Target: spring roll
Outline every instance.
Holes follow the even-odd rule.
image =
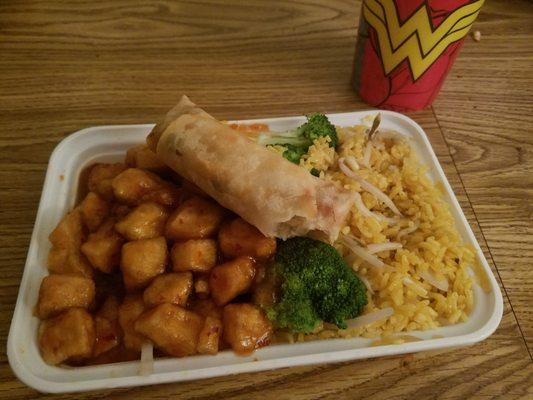
[[[288,161],[276,153],[260,145],[212,117],[184,96],[167,115],[163,122],[155,126],[146,142],[162,161],[186,179],[194,183],[222,205],[231,210],[256,227],[266,236],[284,239],[295,236],[311,236],[332,242],[336,239],[354,200],[350,193],[334,184],[315,177],[306,170]]]

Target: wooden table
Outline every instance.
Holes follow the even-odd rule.
[[[93,125],[155,122],[184,92],[218,118],[249,118],[300,114],[313,111],[341,112],[367,108],[352,91],[349,81],[360,4],[352,1],[215,2],[207,0],[182,2],[69,1],[5,1],[0,2],[0,341],[0,397],[12,399],[40,398],[40,394],[24,386],[14,376],[7,362],[5,344],[48,160],[55,144],[71,132]],[[469,38],[433,108],[409,115],[424,127],[501,286],[505,301],[503,320],[494,335],[473,347],[380,359],[286,369],[178,384],[95,392],[75,396],[80,399],[253,398],[447,398],[533,398],[533,264],[533,107],[533,4],[528,1],[488,1],[474,27],[483,33],[480,43]]]

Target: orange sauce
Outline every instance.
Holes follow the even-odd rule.
[[[229,125],[232,129],[236,130],[253,140],[257,139],[260,133],[269,131],[269,126],[265,124],[258,123],[248,124],[238,124],[234,123]]]

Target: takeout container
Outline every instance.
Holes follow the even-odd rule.
[[[18,378],[29,386],[43,392],[69,392],[146,385],[167,382],[176,382],[285,367],[352,360],[469,345],[485,339],[495,331],[501,319],[503,306],[502,296],[498,285],[423,130],[411,119],[398,113],[381,111],[381,128],[396,131],[410,139],[411,144],[418,152],[422,162],[428,166],[431,179],[442,184],[458,229],[464,241],[473,245],[491,287],[490,292],[484,292],[479,286],[474,285],[475,306],[468,322],[427,331],[407,333],[423,340],[402,344],[370,347],[374,339],[357,338],[324,340],[291,344],[279,344],[260,349],[249,356],[239,356],[230,351],[224,351],[215,356],[205,355],[180,358],[161,358],[155,360],[153,373],[147,377],[139,375],[140,361],[135,361],[95,366],[75,367],[56,367],[48,365],[41,358],[37,342],[38,319],[33,314],[42,278],[47,275],[46,261],[50,246],[47,236],[64,215],[74,206],[81,170],[96,162],[114,162],[123,161],[127,148],[143,142],[153,125],[102,126],[84,129],[65,138],[52,153],[49,164],[8,339],[8,356],[10,365]],[[348,126],[359,124],[376,114],[376,110],[328,115],[333,124]],[[243,121],[233,121],[268,124],[274,131],[283,131],[297,126],[305,121],[304,116]]]

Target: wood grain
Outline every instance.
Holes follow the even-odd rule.
[[[312,111],[349,111],[367,108],[348,86],[360,3],[349,1],[218,2],[206,0],[180,2],[76,1],[0,1],[0,266],[0,399],[45,398],[16,380],[6,360],[5,345],[48,159],[57,141],[74,131],[92,125],[154,122],[184,92],[219,118],[249,118],[300,114]],[[151,387],[92,392],[75,396],[80,399],[163,398],[274,398],[279,399],[336,398],[531,398],[533,389],[533,365],[524,340],[531,347],[531,271],[528,265],[532,254],[531,209],[532,168],[531,65],[533,30],[530,2],[488,1],[477,24],[484,34],[479,44],[468,40],[434,109],[410,115],[425,128],[492,268],[501,277],[506,301],[503,320],[495,334],[483,342],[467,348],[380,359],[295,368]],[[71,398],[67,394],[50,398]]]
[[[531,111],[533,107],[533,47],[531,43],[533,4],[529,3],[519,7],[510,7],[504,2],[491,4],[481,15],[475,27],[483,33],[481,42],[468,41],[452,72],[452,79],[447,80],[434,107],[438,121],[449,146],[477,218],[490,249],[490,256],[494,259],[529,349],[533,352],[533,314],[532,310],[533,272],[531,261],[533,257],[533,115]]]

